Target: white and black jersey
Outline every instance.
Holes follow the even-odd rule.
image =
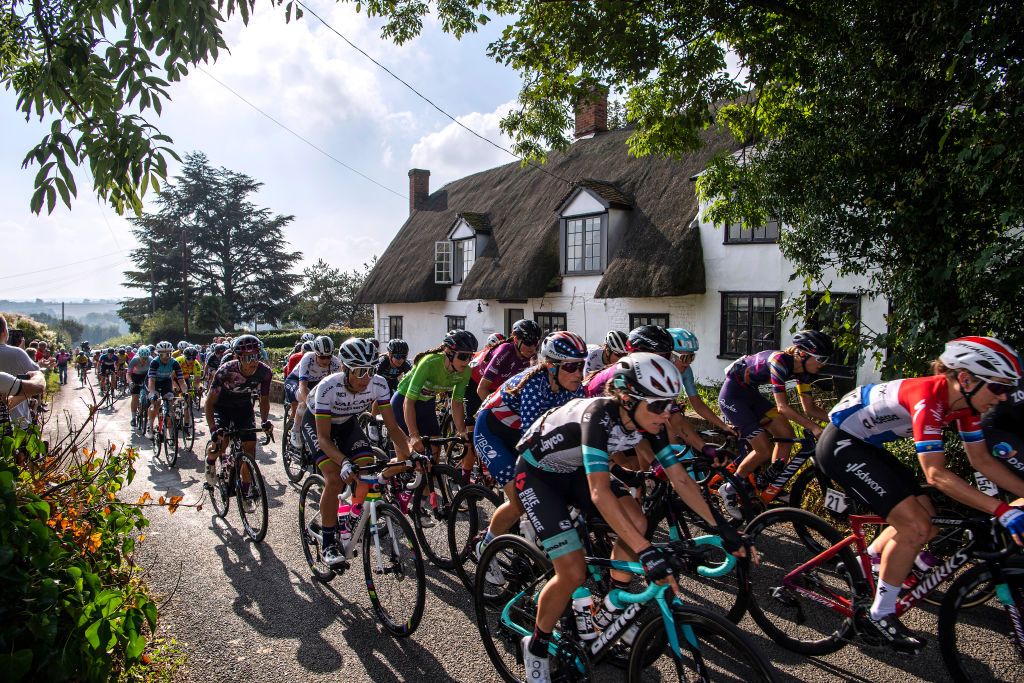
[[[338,372],[321,380],[309,394],[307,400],[307,407],[317,419],[329,418],[333,424],[341,424],[366,411],[374,404],[380,406],[389,405],[391,392],[385,379],[378,375],[373,376],[366,389],[358,393],[353,393],[346,385],[346,373]]]

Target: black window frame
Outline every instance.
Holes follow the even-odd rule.
[[[560,273],[564,276],[580,276],[600,274],[604,273],[607,265],[608,233],[608,211],[586,214],[563,217],[560,220]],[[584,221],[595,218],[599,219],[599,235],[600,239],[598,259],[598,270],[569,270],[568,239],[568,223],[572,221]],[[585,264],[587,256],[583,255],[582,259]]]
[[[781,337],[781,318],[780,311],[782,304],[782,291],[732,291],[721,293],[720,322],[720,342],[718,359],[734,359],[770,348],[779,348]],[[754,349],[753,338],[753,303],[754,298],[765,299],[771,298],[775,300],[774,338],[770,344],[758,344],[759,348]],[[748,299],[747,312],[746,348],[738,352],[726,349],[730,326],[728,322],[728,302],[730,298],[740,298],[744,297]],[[765,329],[762,324],[757,329]]]
[[[525,318],[525,309],[521,308],[508,308],[504,310],[505,333],[506,338],[511,337],[513,324],[518,321]]]
[[[632,330],[644,325],[657,325],[666,328],[670,327],[669,321],[670,317],[670,313],[629,313],[629,329]]]
[[[466,330],[466,321],[467,317],[465,316],[446,315],[447,331],[458,330]]]
[[[387,326],[388,340],[395,339],[404,339],[403,332],[403,316],[387,316]]]
[[[778,243],[781,232],[781,223],[776,219],[771,219],[763,225],[750,228],[746,228],[740,223],[733,223],[725,226],[723,231],[724,235],[723,244],[731,245],[738,244],[773,244]],[[767,237],[767,232],[768,226],[774,224],[776,233],[775,237]],[[735,227],[739,228],[741,235],[737,238],[730,235]],[[755,235],[758,230],[763,230],[766,236],[762,237],[756,237]],[[742,230],[749,230],[750,234],[749,239],[742,236]]]
[[[554,331],[567,330],[567,314],[558,312],[535,312],[534,319],[541,328],[543,337]],[[561,326],[555,326],[556,320],[560,320]]]

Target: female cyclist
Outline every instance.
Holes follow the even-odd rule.
[[[291,446],[297,450],[302,448],[301,427],[310,391],[324,378],[339,371],[341,367],[341,362],[334,354],[334,342],[329,336],[323,335],[313,340],[313,350],[304,354],[293,373],[297,376],[298,382],[294,390],[296,410],[290,436]]]
[[[921,549],[937,532],[930,522],[935,510],[929,498],[924,495],[913,471],[882,447],[885,443],[907,437],[914,439],[919,462],[928,483],[950,498],[997,517],[1019,545],[1024,541],[1024,513],[978,491],[946,468],[942,429],[955,421],[971,466],[1002,488],[1019,497],[1024,495],[1024,479],[1015,476],[988,451],[978,416],[1005,399],[1021,376],[1021,362],[1013,349],[997,339],[986,337],[964,337],[949,342],[933,366],[934,376],[899,380],[858,387],[841,399],[829,413],[829,421],[816,447],[815,464],[847,492],[889,523],[868,549],[880,558],[879,579],[871,610],[857,616],[859,623],[882,636],[896,650],[914,652],[925,644],[894,617],[900,589]]]
[[[626,348],[628,339],[626,333],[616,330],[611,330],[606,334],[603,346],[588,347],[588,354],[584,369],[584,374],[589,375],[607,367],[628,353]]]
[[[515,485],[523,507],[556,571],[540,592],[534,632],[521,640],[528,681],[550,681],[547,647],[553,629],[576,588],[583,584],[586,569],[579,537],[571,522],[569,506],[591,514],[598,511],[619,537],[612,554],[614,559],[641,561],[648,581],[671,580],[668,551],[651,545],[642,534],[646,524],[638,503],[625,492],[617,493],[610,478],[611,454],[635,450],[643,462],[650,465],[656,459],[685,503],[704,519],[718,527],[726,549],[741,557],[746,552],[740,535],[723,520],[716,521],[696,483],[691,480],[674,456],[664,428],[670,407],[681,388],[680,374],[671,362],[654,354],[636,353],[619,360],[607,396],[574,400],[546,414],[528,430],[519,445],[520,458],[516,470]]]

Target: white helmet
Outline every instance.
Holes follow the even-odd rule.
[[[313,349],[316,354],[323,356],[332,355],[334,351],[334,344],[332,339],[328,336],[324,335],[316,338],[313,342]]]
[[[677,397],[682,388],[681,374],[673,362],[655,353],[643,352],[635,352],[617,361],[612,381],[612,386],[638,398],[673,399]]]
[[[624,332],[617,330],[610,330],[605,337],[605,344],[609,351],[616,354],[623,355],[628,354],[627,347],[628,336]]]
[[[1020,379],[1022,373],[1020,359],[1014,349],[1000,340],[990,337],[970,336],[952,340],[945,345],[945,349],[939,359],[947,368],[966,371],[983,380],[1007,383],[1014,382]]]
[[[375,366],[377,355],[376,349],[369,340],[360,338],[350,338],[341,344],[339,348],[339,355],[343,364],[348,368],[371,367]]]
[[[156,346],[155,350],[157,354],[170,352],[174,350],[172,346],[169,341],[160,341]]]

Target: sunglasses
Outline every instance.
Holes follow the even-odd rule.
[[[402,361],[406,360],[407,356],[405,355],[394,355],[390,357],[395,360]]]
[[[673,360],[683,363],[691,363],[695,357],[695,353],[678,353],[672,352]]]
[[[648,410],[654,413],[662,414],[668,411],[674,403],[674,399],[652,399],[641,397],[634,397],[646,403]]]
[[[243,355],[239,355],[238,359],[242,363],[251,363],[257,361],[259,357],[258,354],[247,354]]]
[[[332,358],[332,354],[316,354],[317,359],[324,360]]]
[[[1005,396],[1012,392],[1014,389],[1013,385],[1005,384],[997,382],[985,382],[985,384],[991,393],[996,396]]]
[[[349,371],[353,377],[358,378],[372,377],[375,373],[375,369],[367,367],[358,367],[356,368],[351,368]]]
[[[567,373],[572,374],[583,371],[584,366],[584,362],[563,362],[558,365],[559,369]]]
[[[520,345],[530,347],[535,347],[539,344],[539,340],[520,340]]]
[[[468,361],[472,359],[475,353],[469,352],[458,352],[454,354],[454,358],[461,361]]]

